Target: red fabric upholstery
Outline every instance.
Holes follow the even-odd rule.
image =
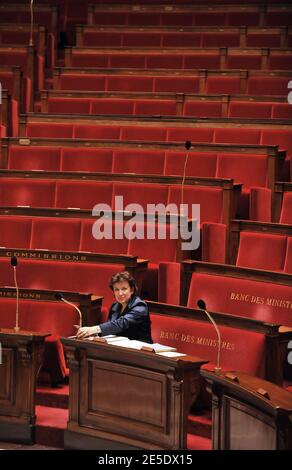
[[[250,220],[260,221],[265,222],[271,222],[272,204],[272,193],[271,189],[267,188],[253,187],[255,188],[251,188],[250,193],[249,215]]]
[[[107,77],[107,91],[144,91],[149,92],[153,91],[153,77],[149,76],[126,76],[120,75],[122,76],[111,76]]]
[[[287,237],[287,246],[285,262],[284,268],[284,272],[291,274],[292,274],[292,239],[291,237]]]
[[[47,137],[68,138],[73,138],[73,124],[57,123],[28,123],[26,127],[26,137]]]
[[[121,128],[121,140],[129,140],[131,141],[136,140],[159,141],[166,141],[166,128],[150,126],[148,127],[138,126],[134,126],[128,127],[126,126]]]
[[[163,315],[151,314],[151,319],[152,323],[151,328],[153,341],[176,347],[178,351],[184,353],[204,359],[208,359],[212,364],[212,366],[216,365],[217,359],[217,337],[215,329],[211,323]],[[261,377],[265,377],[265,336],[262,334],[240,329],[219,325],[219,329],[222,337],[221,362],[222,367],[229,369],[238,369],[249,374]]]
[[[189,293],[188,302],[188,307],[195,307],[198,299],[203,298],[208,306],[209,311],[228,313],[236,315],[245,316],[263,321],[278,323],[292,327],[291,308],[288,307],[292,300],[291,295],[291,288],[288,286],[271,283],[218,275],[195,273],[192,277]]]
[[[248,79],[247,94],[250,95],[282,95],[287,96],[287,90],[288,86],[289,78],[281,77],[266,77],[261,76],[257,77],[251,77]]]
[[[288,103],[274,103],[272,106],[272,113],[271,117],[274,119],[292,119],[292,108],[290,104]]]
[[[202,226],[202,235],[201,237],[202,253],[201,257],[202,261],[212,262],[217,263],[226,263],[226,250],[227,234],[227,230],[226,225],[217,223],[203,223]]]
[[[66,251],[78,251],[80,242],[81,222],[79,219],[68,219],[45,217],[34,218],[32,222],[31,249],[44,249]]]
[[[260,143],[266,145],[278,145],[280,149],[285,150],[286,150],[288,155],[292,155],[292,134],[290,130],[289,129],[285,130],[279,129],[269,129],[267,130],[263,130],[262,133],[262,137]]]
[[[268,64],[268,68],[272,70],[291,70],[292,66],[292,59],[290,53],[280,52],[271,50],[270,52]]]
[[[94,237],[92,232],[95,221],[94,219],[90,220],[82,220],[82,226],[80,246],[80,251],[87,251],[99,253],[126,254],[128,253],[128,239],[124,237],[120,239],[116,237],[115,232],[117,225],[122,226],[118,221],[113,222],[109,221],[105,222],[104,226],[100,228],[99,223],[97,226],[101,232],[106,232],[106,234],[108,229],[112,235],[112,239],[107,239],[105,238],[98,240]],[[120,230],[123,230],[123,227],[120,227]]]
[[[284,192],[283,197],[282,207],[281,211],[280,220],[279,222],[283,224],[292,224],[292,192]]]
[[[112,149],[102,148],[80,148],[76,147],[68,148],[64,147],[61,151],[61,171],[65,171],[106,172],[110,173],[112,170]]]
[[[167,196],[168,190],[167,186],[154,185],[149,183],[139,183],[135,184],[125,183],[114,183],[114,196],[123,196],[124,200],[123,203],[125,208],[126,205],[133,203],[140,204],[143,208],[145,212],[147,204],[154,204],[161,203],[166,205],[167,201]]]
[[[13,178],[7,178],[1,181],[0,194],[0,204],[3,206],[10,206],[25,205],[39,207],[54,207],[55,189],[55,182],[48,180],[29,180]]]
[[[145,115],[176,115],[176,104],[174,100],[165,100],[159,99],[153,100],[149,99],[145,100],[139,99],[141,100],[135,100],[134,107],[134,114]]]
[[[190,140],[194,142],[212,142],[213,138],[213,129],[209,128],[194,128],[190,127],[188,128],[181,128],[168,128],[167,137],[167,141],[183,141]]]
[[[73,74],[69,74],[63,75],[61,73],[59,84],[61,90],[68,90],[101,91],[105,91],[105,86],[106,80],[104,76],[100,75],[90,74],[77,74],[71,73]]]
[[[80,98],[70,98],[60,97],[62,98],[54,97],[49,97],[48,100],[48,112],[53,114],[56,113],[60,113],[62,114],[67,113],[88,114],[90,111],[90,102],[88,99]]]
[[[112,203],[112,184],[108,183],[89,181],[82,181],[58,180],[56,186],[56,207],[64,208],[75,207],[85,209],[93,209],[94,206],[99,203],[108,204],[110,207]]]
[[[183,193],[183,200],[184,204],[188,204],[189,210],[189,216],[191,213],[191,204],[200,204],[200,212],[201,224],[205,222],[215,222],[219,223],[222,222],[223,196],[222,189],[217,187],[189,186],[185,185]],[[181,203],[181,187],[175,186],[170,186],[169,191],[168,203],[175,203],[178,207]]]
[[[215,129],[214,134],[214,142],[223,143],[260,144],[260,129],[254,129],[234,128],[230,127],[228,128],[219,128]]]
[[[258,33],[256,32],[252,32],[252,31],[247,33],[246,44],[247,47],[280,47],[280,35],[271,31],[268,30],[264,31],[263,30]]]
[[[76,124],[74,127],[74,133],[73,137],[80,139],[120,139],[120,126],[96,125]]]
[[[108,285],[110,278],[117,272],[125,270],[125,266],[120,264],[104,264],[76,262],[49,261],[20,259],[18,267],[18,285],[23,288],[55,290],[60,291],[70,291],[87,293],[91,293],[104,296],[103,306],[108,308],[114,300]],[[13,275],[13,270],[9,268],[10,260],[1,258],[0,261],[0,281],[1,285],[14,286]]]
[[[224,77],[220,76],[212,77],[212,76],[207,78],[206,83],[206,93],[210,93],[231,94],[240,94],[241,90],[240,89],[240,78],[238,77]]]
[[[260,186],[264,187],[267,185],[268,163],[268,159],[266,155],[256,155],[250,154],[246,155],[233,153],[220,153],[218,156],[218,160],[216,177],[223,178],[233,178],[236,183],[242,183],[246,189],[256,186]],[[252,173],[250,170],[252,164]]]
[[[186,175],[191,176],[195,176],[212,177],[216,176],[217,154],[212,152],[190,152],[188,156],[186,168]],[[186,158],[186,152],[166,152],[165,157],[165,166],[164,175],[183,175]]]
[[[201,101],[191,100],[185,102],[183,115],[187,116],[206,117],[222,117],[222,104],[219,100],[218,102],[214,101]]]
[[[21,248],[30,248],[31,232],[31,218],[29,218],[18,216],[6,216],[2,215],[0,219],[0,247]]]
[[[215,52],[201,52],[189,54],[189,55],[185,54],[184,61],[184,69],[220,69],[220,55],[219,50]]]
[[[268,119],[272,117],[272,103],[266,103],[242,101],[231,101],[229,107],[229,117],[248,118],[264,119]]]
[[[160,302],[172,304],[179,305],[180,301],[180,278],[181,268],[180,263],[170,262],[161,262],[159,265],[158,290],[158,301]]]
[[[60,148],[56,147],[36,147],[11,145],[9,146],[8,167],[9,169],[28,170],[35,170],[58,171],[60,170]]]
[[[249,53],[251,54],[245,53],[231,53],[233,54],[228,54],[227,59],[227,68],[230,69],[261,69],[261,65],[262,57],[261,53],[256,54],[254,53]]]
[[[90,110],[91,114],[104,114],[108,115],[115,114],[125,114],[130,115],[134,114],[134,101],[129,99],[120,99],[101,98],[97,99],[92,99],[91,101]]]
[[[162,92],[169,91],[167,92],[188,93],[199,93],[199,77],[173,77],[175,76],[164,77],[156,76],[154,84],[154,90],[152,91],[158,92]]]
[[[237,259],[236,263],[238,266],[242,266],[267,270],[278,271],[283,271],[284,266],[286,251],[287,237],[283,236],[269,234],[248,232],[240,232],[240,240]]]
[[[129,149],[125,150],[119,149],[113,152],[113,173],[127,173],[150,174],[163,174],[164,162],[164,152],[160,151],[142,150],[137,150]]]

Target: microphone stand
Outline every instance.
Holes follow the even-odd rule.
[[[217,361],[217,364],[215,368],[214,369],[215,374],[219,374],[221,371],[220,362],[221,342],[221,334],[218,327],[216,323],[208,311],[207,311],[205,302],[203,300],[199,300],[197,303],[198,307],[205,312],[206,315],[213,325],[216,331],[218,339]]]
[[[14,276],[14,281],[16,289],[16,323],[14,329],[14,330],[16,333],[20,331],[19,322],[19,290],[17,282],[16,270],[16,266],[13,266]]]
[[[82,325],[82,314],[79,308],[73,303],[72,303],[65,299],[61,293],[57,293],[55,296],[56,299],[59,300],[60,300],[74,308],[78,312],[79,318],[79,326],[81,329]]]
[[[34,0],[31,0],[30,3],[30,15],[31,19],[30,24],[30,35],[29,46],[33,46],[33,25],[34,21],[33,14],[33,4]]]

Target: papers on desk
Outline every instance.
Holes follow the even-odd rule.
[[[165,352],[171,352],[176,351],[176,348],[164,345],[158,343],[154,343],[152,344],[136,340],[131,340],[127,338],[119,337],[114,337],[117,339],[106,341],[110,344],[112,344],[119,347],[123,347],[133,349],[146,351],[158,353]],[[101,340],[107,337],[102,337]]]
[[[115,344],[119,342],[125,341],[129,341],[127,337],[112,335],[107,335],[102,337],[96,336],[92,337],[92,340],[96,342],[99,342],[111,344]]]
[[[186,354],[172,351],[168,351],[166,352],[162,352],[156,353],[161,356],[174,358],[184,356],[186,356]]]

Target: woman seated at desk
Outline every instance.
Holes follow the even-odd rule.
[[[151,323],[147,304],[137,294],[137,288],[135,280],[128,271],[115,274],[111,279],[109,285],[113,292],[116,301],[111,307],[109,312],[108,321],[92,327],[80,327],[76,335],[78,339],[82,339],[92,335],[106,336],[107,335],[118,335],[125,336],[131,340],[137,340],[150,343],[153,343],[151,336]]]

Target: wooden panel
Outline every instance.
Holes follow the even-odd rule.
[[[0,376],[5,379],[0,381],[0,411],[3,405],[7,406],[13,404],[15,400],[15,388],[13,387],[14,383],[14,365],[15,357],[14,350],[10,348],[2,348],[2,362],[0,365]]]

